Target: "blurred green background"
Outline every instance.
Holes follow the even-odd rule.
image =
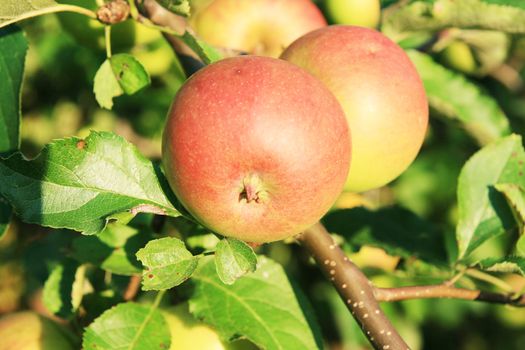
[[[159,34],[134,25],[123,32],[114,52],[128,52],[134,54],[151,74],[152,85],[134,95],[118,97],[112,111],[99,108],[93,93],[93,76],[105,58],[104,48],[95,40],[79,43],[79,37],[63,30],[68,21],[53,14],[25,22],[22,26],[30,43],[27,60],[22,100],[22,150],[27,157],[35,157],[44,145],[54,139],[76,135],[84,138],[91,130],[115,131],[137,146],[142,153],[153,159],[160,158],[160,141],[164,120],[172,98],[185,79],[183,70],[167,44]],[[360,195],[345,194],[337,205],[342,208],[360,205],[377,208],[396,203],[411,210],[437,226],[443,233],[449,256],[453,256],[457,178],[464,163],[479,147],[476,141],[465,129],[433,109],[429,131],[421,153],[409,169],[390,186]],[[414,349],[459,349],[463,350],[510,349],[525,349],[525,309],[453,300],[416,300],[382,305],[401,334]],[[59,257],[66,254],[76,234],[14,222],[0,242],[0,315],[29,308],[48,315],[41,301],[42,286]],[[315,309],[328,349],[368,349],[369,345],[337,294],[304,253],[295,245],[282,242],[259,247],[259,251],[282,263],[289,275],[306,294]],[[390,256],[379,248],[346,246],[347,252],[378,286],[385,287],[441,282],[451,277],[450,271],[427,265],[422,262]],[[493,67],[488,71],[478,72],[471,61],[457,63],[450,59],[453,53],[444,50],[429,50],[436,60],[467,76],[495,98],[506,113],[515,132],[522,133],[525,123],[525,97],[523,86],[511,87],[506,75]],[[508,43],[502,60],[495,67],[510,67],[519,75],[511,77],[519,84],[525,76],[525,39],[518,36],[505,36]],[[114,276],[111,282],[117,292],[90,306],[82,322],[87,324],[105,307],[120,302],[129,277]],[[501,256],[509,249],[508,238],[502,237],[485,243],[478,254]],[[509,274],[501,278],[516,291],[525,290],[525,278]],[[465,287],[497,290],[494,286],[466,277],[461,281]],[[457,45],[450,50],[465,52],[465,46]],[[180,228],[181,222],[174,222],[172,226]]]

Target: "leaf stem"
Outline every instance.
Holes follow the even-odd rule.
[[[105,25],[104,29],[105,31],[105,41],[106,51],[106,55],[108,59],[111,58],[112,54],[111,45],[111,26],[109,25]]]
[[[148,314],[140,326],[135,335],[128,348],[130,350],[135,349],[135,346],[138,339],[139,339],[147,324],[150,320],[153,315],[153,314],[158,307],[166,291],[167,290],[162,290],[157,293],[157,294],[153,303],[151,306]]]
[[[508,284],[502,280],[496,277],[484,272],[474,269],[470,268],[465,271],[465,274],[471,277],[491,284],[503,290],[504,291],[511,293],[515,293],[516,291]]]

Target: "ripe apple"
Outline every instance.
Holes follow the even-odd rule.
[[[333,23],[340,24],[361,26],[364,27],[375,28],[379,24],[381,9],[380,0],[326,0],[324,4],[326,13]]]
[[[353,26],[331,26],[314,31],[298,39],[282,54],[282,58],[303,68],[321,80],[335,95],[343,107],[352,133],[352,164],[345,187],[349,191],[358,192],[379,187],[391,181],[406,169],[416,156],[423,142],[428,122],[428,104],[422,83],[412,63],[402,49],[389,39],[375,30]]]
[[[319,220],[328,210],[341,192],[347,175],[350,159],[350,136],[344,113],[336,99],[322,83],[302,69],[282,60],[253,56],[240,56],[223,60],[208,66],[194,74],[179,91],[170,109],[163,139],[163,162],[168,180],[176,195],[189,212],[205,226],[222,235],[259,243],[279,240],[299,233]]]
[[[326,21],[318,8],[309,0],[195,0],[191,1],[192,9],[192,14],[189,22],[191,26],[202,39],[215,46],[234,49],[254,54],[276,57],[293,41],[308,32],[326,25]]]
[[[74,336],[61,326],[50,320],[33,312],[26,311],[10,314],[0,319],[0,350],[71,350],[75,349],[74,342]]]
[[[235,341],[231,343],[222,342],[215,330],[193,317],[189,312],[187,303],[183,303],[163,310],[163,315],[170,329],[171,337],[171,343],[170,350],[192,350],[196,349],[217,350],[254,350],[258,348],[250,342],[243,340]]]

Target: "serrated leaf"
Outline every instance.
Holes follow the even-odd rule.
[[[19,28],[12,26],[0,30],[0,80],[2,83],[0,85],[0,155],[14,151],[19,148],[20,138],[20,114],[21,90],[25,61],[28,45],[23,33]]]
[[[344,245],[354,249],[365,245],[383,248],[388,254],[408,258],[416,257],[421,260],[436,264],[443,265],[447,262],[444,238],[441,232],[435,227],[408,210],[400,207],[389,207],[380,209],[375,212],[362,207],[339,210],[327,214],[322,220],[328,231],[341,235],[344,239]]]
[[[186,281],[192,274],[197,266],[199,258],[191,254],[180,239],[168,237],[151,241],[143,248],[138,251],[136,257],[141,261],[145,268],[143,272],[143,290],[163,290],[172,288]]]
[[[179,38],[187,45],[202,59],[205,64],[210,64],[217,61],[221,60],[223,58],[221,54],[213,47],[205,42],[199,39],[189,32],[187,31]]]
[[[88,234],[100,233],[105,227],[108,217],[116,213],[128,211],[134,214],[146,212],[172,216],[180,215],[168,199],[163,189],[164,180],[149,160],[142,156],[134,146],[121,137],[108,132],[93,132],[84,140],[77,138],[62,139],[47,145],[39,156],[32,160],[26,160],[19,152],[6,159],[0,159],[0,192],[10,203],[23,221],[58,228],[68,228]]]
[[[510,273],[518,273],[525,276],[525,257],[511,256],[502,258],[491,258],[480,261],[477,265],[480,269],[487,271],[493,272]]]
[[[267,258],[259,256],[257,270],[240,278],[232,285],[226,285],[222,283],[215,269],[214,262],[210,259],[199,265],[191,280],[195,284],[194,292],[190,300],[190,311],[198,318],[202,319],[214,327],[223,339],[232,339],[242,335],[264,349],[318,349],[322,348],[321,342],[314,332],[318,328],[301,307],[289,281],[281,266]]]
[[[12,213],[12,209],[10,205],[1,197],[0,198],[0,239],[2,238],[8,227],[11,220]]]
[[[513,213],[517,223],[521,235],[525,234],[524,230],[525,224],[525,191],[523,187],[516,184],[503,183],[501,184],[497,184],[494,186],[496,190],[503,194],[507,202]]]
[[[100,106],[107,109],[111,109],[113,105],[113,99],[123,94],[131,95],[150,84],[150,77],[139,61],[129,54],[118,54],[106,59],[97,72],[94,79],[94,91],[96,99]]]
[[[215,264],[218,275],[224,284],[232,284],[239,278],[249,272],[255,272],[257,261],[257,257],[252,248],[244,242],[240,240],[232,238],[224,238],[217,244],[215,254]]]
[[[423,81],[430,105],[444,115],[458,120],[467,131],[477,140],[479,144],[484,145],[501,137],[510,134],[510,126],[507,118],[494,99],[483,91],[476,85],[468,80],[462,75],[446,68],[433,61],[430,56],[410,49],[407,53],[416,67]]]
[[[523,175],[525,156],[520,136],[511,135],[485,147],[472,156],[462,169],[458,181],[458,224],[456,230],[456,238],[458,242],[459,259],[466,258],[470,253],[484,242],[515,227],[515,221],[503,196],[495,190],[494,185],[507,183],[525,186],[525,181]]]
[[[422,1],[412,1],[394,11],[388,12],[383,21],[382,31],[395,40],[399,40],[409,32],[428,31],[434,31],[449,27],[491,29],[511,33],[525,33],[525,7],[522,1],[472,0],[424,0]]]
[[[43,302],[48,311],[62,318],[70,318],[78,308],[82,299],[85,269],[85,267],[80,265],[75,260],[67,259],[55,266],[45,283],[43,291]]]
[[[171,344],[171,337],[169,328],[165,320],[160,311],[147,306],[133,303],[120,304],[105,312],[92,323],[86,330],[83,337],[83,349],[88,350],[113,350],[117,349],[136,350],[169,349]]]
[[[73,252],[72,253],[73,257],[83,263],[90,263],[112,273],[119,275],[132,275],[142,272],[142,267],[135,255],[139,249],[143,247],[151,238],[151,234],[128,226],[117,223],[110,223],[100,234],[92,236],[82,236],[75,239],[72,245]]]
[[[159,4],[160,4],[165,8],[174,13],[181,16],[188,17],[190,14],[190,4],[188,0],[158,0]]]

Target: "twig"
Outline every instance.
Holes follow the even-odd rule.
[[[296,238],[301,244],[314,258],[317,264],[332,282],[347,307],[360,326],[363,332],[375,349],[386,350],[405,350],[409,348],[380,308],[379,304],[376,298],[372,284],[356,265],[351,262],[333,240],[322,224],[318,223]]]
[[[124,300],[129,301],[134,299],[138,292],[140,288],[141,278],[141,276],[137,275],[133,275],[130,279],[127,287],[125,291],[123,296]]]
[[[389,302],[414,299],[443,298],[457,299],[488,302],[488,303],[505,304],[522,307],[525,307],[525,295],[515,296],[511,294],[506,294],[487,292],[454,287],[446,284],[439,285],[415,286],[392,288],[374,288],[374,295],[377,300],[383,302]]]

